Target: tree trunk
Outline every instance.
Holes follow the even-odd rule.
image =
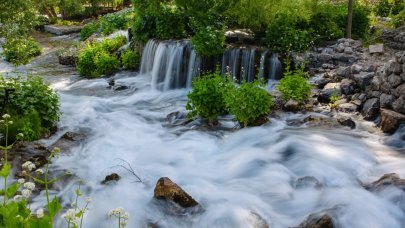
[[[351,38],[352,34],[352,24],[353,8],[353,0],[348,0],[348,14],[347,21],[346,34],[346,38]]]

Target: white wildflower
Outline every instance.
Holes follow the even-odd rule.
[[[36,168],[35,164],[34,164],[30,161],[28,161],[22,164],[22,168],[27,170],[30,171],[31,171]]]
[[[124,228],[127,224],[126,221],[121,221],[120,224],[120,228]]]
[[[122,215],[122,217],[124,220],[128,220],[129,218],[129,214],[130,213],[126,212]]]
[[[77,207],[77,205],[74,201],[72,204],[71,202],[71,207],[75,207],[73,208]]]
[[[86,199],[86,203],[88,203],[92,202],[92,198],[91,197],[87,197]]]
[[[30,198],[30,197],[32,193],[29,189],[23,189],[21,192],[22,196],[27,199]]]
[[[80,218],[75,215],[77,214],[76,211],[73,209],[69,209],[66,213],[61,216],[63,218],[67,220],[68,222],[74,224],[72,225],[77,225],[79,224]]]
[[[9,121],[8,124],[11,125],[13,124],[13,121]]]
[[[4,114],[2,117],[3,119],[7,119],[12,117],[8,114]]]
[[[18,180],[19,185],[20,184],[24,184],[25,183],[25,179],[21,178],[19,179]]]
[[[17,136],[21,138],[25,137],[24,136],[24,134],[22,133],[18,133]]]
[[[37,218],[42,218],[44,215],[44,210],[41,208],[37,210],[36,213]]]
[[[13,199],[15,201],[19,201],[23,199],[24,198],[20,195],[15,195]]]
[[[44,174],[44,171],[41,169],[37,169],[36,171],[35,169],[35,174],[36,172],[39,176],[40,175]]]
[[[29,189],[27,190],[33,191],[35,188],[35,184],[32,182],[27,182],[25,183],[24,184],[24,188]]]
[[[3,124],[4,122],[4,120],[0,120],[0,124]]]

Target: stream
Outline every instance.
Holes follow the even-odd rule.
[[[83,227],[117,227],[117,220],[107,218],[108,211],[117,207],[123,207],[130,215],[127,227],[145,227],[149,222],[164,227],[257,227],[257,214],[271,227],[280,228],[297,226],[311,213],[333,208],[335,212],[333,217],[337,227],[369,228],[374,227],[405,228],[405,193],[398,188],[388,187],[379,192],[370,192],[362,187],[361,183],[370,183],[380,178],[383,174],[394,172],[405,178],[405,143],[400,137],[404,129],[389,137],[372,129],[372,123],[360,122],[355,130],[342,127],[332,128],[288,125],[288,120],[304,118],[306,114],[281,114],[263,126],[235,130],[236,122],[229,116],[222,117],[218,128],[205,127],[197,120],[186,125],[176,124],[166,120],[168,114],[176,111],[185,112],[188,89],[178,89],[162,91],[154,90],[150,73],[140,74],[122,71],[114,76],[116,84],[128,86],[127,90],[117,91],[108,88],[108,79],[81,80],[74,76],[74,80],[66,76],[50,80],[51,86],[60,94],[62,115],[58,127],[58,134],[41,142],[50,146],[63,134],[68,131],[83,133],[87,138],[81,145],[61,154],[52,164],[53,171],[70,170],[79,179],[83,179],[82,193],[93,198],[85,217]],[[204,212],[170,216],[153,198],[155,183],[161,177],[168,177],[180,186],[200,203]],[[67,207],[74,201],[78,181],[58,183],[59,192],[52,193],[61,198],[63,205]],[[104,185],[100,183],[110,173],[118,173],[122,178],[115,184]],[[32,201],[32,208],[44,206],[44,191]],[[305,176],[315,177],[320,183],[308,181],[296,181]],[[124,168],[128,162],[142,182]],[[55,227],[67,227],[66,222],[59,217]],[[83,206],[85,197],[81,197],[79,204]]]

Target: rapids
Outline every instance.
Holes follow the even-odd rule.
[[[226,117],[220,120],[221,129],[199,130],[197,121],[186,126],[169,124],[165,119],[167,114],[176,111],[185,111],[187,88],[160,92],[152,89],[150,74],[142,74],[134,77],[133,73],[122,72],[115,76],[117,84],[130,85],[130,90],[117,92],[107,88],[107,79],[83,80],[63,86],[55,84],[60,93],[63,115],[60,121],[58,134],[44,143],[50,144],[66,131],[84,132],[88,138],[80,147],[72,148],[71,153],[63,153],[53,164],[54,170],[69,170],[86,183],[82,188],[85,196],[91,196],[93,200],[84,221],[84,227],[114,227],[117,220],[107,220],[108,210],[121,206],[130,213],[128,227],[145,227],[147,222],[155,222],[164,227],[253,227],[251,212],[258,214],[272,227],[289,227],[298,225],[311,213],[338,206],[336,219],[338,227],[405,227],[405,193],[392,187],[378,193],[372,193],[362,188],[361,183],[371,183],[386,173],[395,172],[404,178],[405,172],[404,145],[394,140],[388,141],[385,136],[370,132],[368,124],[361,124],[355,131],[344,128],[331,129],[287,126],[287,119],[302,118],[303,114],[286,114],[261,127],[255,127],[234,131],[235,122]],[[154,185],[159,178],[164,176],[169,177],[196,199],[206,211],[199,214],[176,216],[167,215],[152,198]],[[58,194],[65,206],[74,201],[74,189],[78,186],[76,181],[65,186],[61,185]],[[296,179],[305,176],[312,176],[318,179],[322,187],[296,187]],[[116,185],[101,185],[101,181],[112,172],[118,173],[122,178]],[[145,183],[139,183],[132,174],[116,165],[122,164],[117,158],[128,162]],[[42,205],[43,194],[36,198],[33,206]],[[65,227],[65,223],[60,218],[56,227]]]

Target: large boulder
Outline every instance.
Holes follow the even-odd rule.
[[[381,109],[381,128],[383,132],[390,133],[394,132],[399,126],[402,122],[405,122],[405,115],[395,112],[391,110],[385,109]]]
[[[388,82],[392,88],[394,88],[401,84],[402,82],[402,80],[400,76],[396,74],[392,74],[388,76]]]
[[[381,54],[379,53],[384,53],[384,45],[382,44],[378,44],[374,45],[370,45],[369,47],[369,50],[370,54],[374,54],[376,53]]]
[[[301,106],[299,102],[292,99],[291,99],[284,105],[284,109],[287,111],[296,112],[296,111],[300,111],[301,107]]]
[[[378,115],[379,111],[380,103],[378,98],[373,98],[369,99],[364,103],[362,111],[362,114],[365,120],[371,120],[375,119]]]
[[[337,110],[341,112],[348,113],[353,113],[358,111],[359,109],[358,105],[357,105],[353,103],[342,103],[337,106]]]
[[[158,180],[158,181],[155,187],[154,192],[154,198],[161,200],[170,201],[174,202],[184,208],[193,207],[199,205],[199,203],[195,200],[181,188],[167,177],[163,177]]]
[[[343,94],[348,95],[354,94],[355,90],[356,84],[353,80],[347,79],[343,79],[341,82],[341,83],[340,87]]]
[[[353,75],[353,77],[356,82],[360,88],[365,89],[371,82],[375,74],[374,72],[361,72],[361,73]]]
[[[395,100],[395,97],[393,95],[389,94],[387,94],[383,93],[382,95],[381,93],[380,100],[380,107],[383,108],[392,108],[392,104]]]
[[[392,103],[392,107],[394,111],[404,114],[405,114],[405,93],[404,95],[400,97]]]

